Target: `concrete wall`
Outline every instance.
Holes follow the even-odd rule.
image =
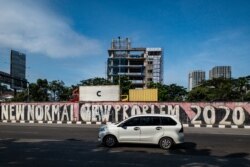
[[[119,122],[133,115],[140,114],[168,114],[176,116],[185,126],[193,126],[198,127],[202,126],[211,127],[241,127],[250,128],[250,102],[234,102],[226,103],[222,102],[218,103],[153,103],[131,102],[81,102],[79,103],[0,103],[0,122],[41,123],[63,123],[90,124],[110,122]]]

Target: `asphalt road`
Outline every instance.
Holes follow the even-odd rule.
[[[163,150],[154,145],[145,145],[123,144],[111,149],[104,147],[97,142],[98,125],[54,125],[32,124],[4,124],[0,123],[0,166],[33,166],[84,166],[89,167],[93,166],[118,167],[162,166],[181,166],[185,167],[196,166],[219,166],[250,167],[250,129],[226,129],[204,128],[185,128],[185,143],[174,147],[170,150]]]

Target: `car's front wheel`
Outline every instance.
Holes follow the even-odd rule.
[[[166,150],[171,148],[174,143],[172,139],[168,137],[165,137],[160,140],[159,144],[162,149],[166,149]]]
[[[108,147],[114,147],[117,143],[117,141],[115,137],[111,135],[109,135],[105,137],[103,141],[104,145]]]

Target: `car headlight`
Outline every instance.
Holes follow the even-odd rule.
[[[107,127],[105,126],[101,127],[100,127],[99,131],[101,132],[106,131]]]

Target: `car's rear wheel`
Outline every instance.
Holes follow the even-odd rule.
[[[172,139],[168,137],[165,137],[161,139],[159,143],[159,144],[161,148],[166,150],[171,148],[174,143]]]
[[[115,137],[111,135],[109,135],[105,137],[103,142],[105,146],[110,147],[114,147],[117,143],[117,141]]]

